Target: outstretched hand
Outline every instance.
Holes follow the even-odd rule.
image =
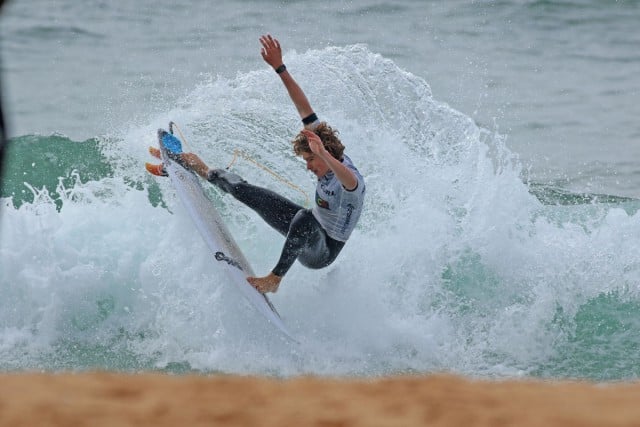
[[[267,62],[271,67],[275,69],[281,65],[283,65],[282,54],[281,48],[279,43],[277,39],[274,38],[269,34],[260,37],[260,42],[262,45],[261,54],[265,62]]]

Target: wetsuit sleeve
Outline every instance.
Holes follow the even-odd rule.
[[[364,188],[364,179],[357,169],[353,166],[351,165],[347,165],[347,168],[352,171],[356,178],[357,182],[357,184],[355,188],[351,190],[346,189],[342,185],[343,190],[348,194],[352,194],[356,192],[358,190]]]

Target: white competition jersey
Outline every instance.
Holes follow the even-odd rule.
[[[315,202],[312,212],[314,216],[332,239],[344,242],[348,239],[359,219],[363,206],[365,191],[364,179],[353,164],[350,158],[344,155],[342,163],[355,174],[358,182],[357,186],[352,192],[345,189],[331,170],[325,176],[319,179],[316,189]]]

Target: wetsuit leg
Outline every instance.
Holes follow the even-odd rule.
[[[212,183],[258,213],[267,223],[286,237],[285,243],[278,263],[272,272],[278,276],[283,277],[297,259],[306,267],[316,269],[325,267],[332,263],[341,251],[345,243],[330,238],[315,218],[310,210],[296,204],[274,192],[248,183],[238,175],[217,169],[211,171],[207,179]]]
[[[310,210],[306,209],[302,209],[297,213],[293,219],[278,263],[272,271],[274,274],[280,277],[284,276],[297,259],[306,267],[314,269],[319,269],[327,266],[333,262],[344,245],[344,243],[330,238],[315,218]]]
[[[252,209],[257,213],[272,227],[286,237],[292,221],[295,215],[304,208],[270,190],[252,185],[248,183],[238,175],[218,169],[210,171],[208,181],[215,185]]]

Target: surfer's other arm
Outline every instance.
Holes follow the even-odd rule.
[[[313,110],[304,92],[289,72],[283,62],[282,57],[282,53],[279,41],[270,35],[264,35],[259,39],[262,45],[261,54],[264,60],[277,72],[281,79],[305,126],[314,124],[317,120]]]

